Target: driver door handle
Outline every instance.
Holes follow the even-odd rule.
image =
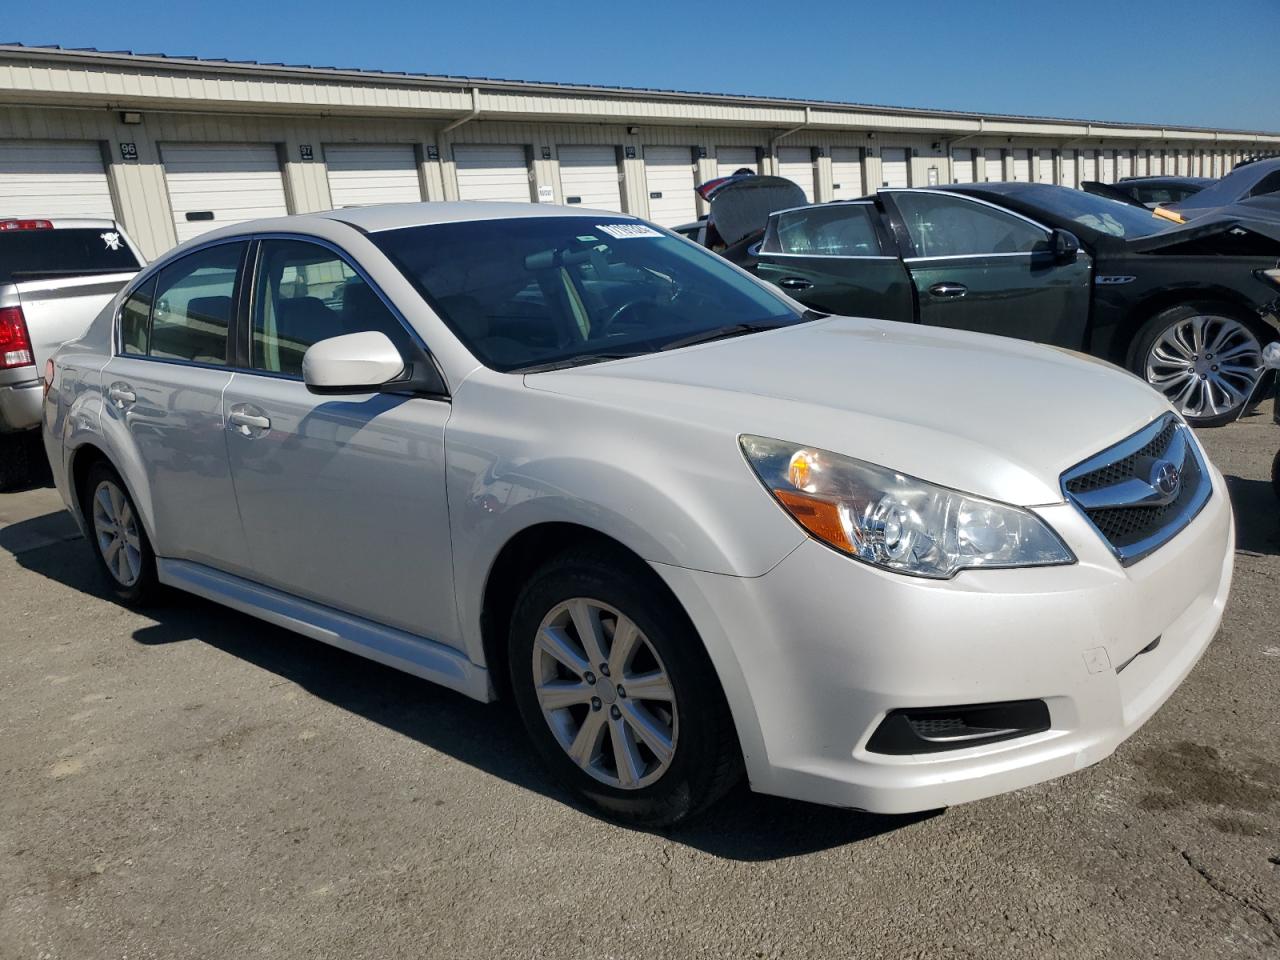
[[[797,277],[788,277],[778,280],[778,286],[790,290],[805,290],[812,287],[813,283],[809,280]]]
[[[262,411],[250,404],[236,404],[231,409],[228,416],[228,426],[247,437],[254,437],[259,436],[271,429],[271,421]]]
[[[967,287],[963,284],[951,282],[940,282],[932,285],[929,289],[930,294],[936,297],[943,298],[956,298],[963,297],[967,292]]]

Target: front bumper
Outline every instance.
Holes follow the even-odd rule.
[[[1232,574],[1234,535],[1231,507],[1220,472],[1210,466],[1214,495],[1187,528],[1144,560],[1123,569],[1080,513],[1064,503],[1038,509],[1079,557],[1075,565],[1015,570],[966,571],[949,581],[928,581],[882,572],[808,540],[762,578],[746,579],[654,565],[687,609],[711,654],[735,718],[753,788],[765,793],[887,814],[933,809],[1002,793],[1075,771],[1105,758],[1155,712],[1187,675],[1219,628]],[[899,708],[985,703],[1042,698],[1050,708],[1050,730],[1016,739],[938,753],[893,756],[867,751],[866,743],[888,711]],[[1134,657],[1159,636],[1158,646]]]
[[[0,417],[0,433],[23,431],[36,428],[40,425],[43,396],[43,383],[34,366],[0,372]]]

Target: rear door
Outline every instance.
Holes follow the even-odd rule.
[[[1009,336],[1079,349],[1084,346],[1089,307],[1090,261],[1083,253],[1071,263],[1056,263],[1050,249],[1050,230],[1026,218],[977,199],[935,191],[894,191],[884,194],[886,205],[912,247],[904,260],[917,295],[921,323]]]
[[[232,378],[229,367],[229,329],[240,295],[240,266],[248,244],[238,240],[206,246],[171,262],[123,302],[114,354],[101,374],[105,397],[101,426],[115,450],[125,452],[122,465],[140,499],[149,499],[154,523],[154,548],[159,557],[193,561],[241,575],[247,571],[247,554],[227,461],[227,445],[222,412],[222,393]]]
[[[777,213],[771,218],[758,257],[757,274],[813,309],[828,313],[904,321],[914,320],[911,281],[897,254],[896,248],[878,209],[870,201],[812,206]]]
[[[254,580],[299,597],[436,640],[455,637],[451,555],[444,491],[444,428],[450,408],[447,401],[381,392],[322,396],[311,393],[301,379],[302,356],[311,344],[334,336],[372,330],[384,332],[409,356],[413,335],[359,270],[334,249],[305,239],[263,239],[256,252],[248,331],[238,346],[241,363],[224,392],[228,456]]]

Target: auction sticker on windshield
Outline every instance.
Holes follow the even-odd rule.
[[[662,237],[661,233],[644,224],[615,224],[605,225],[597,224],[595,228],[616,239],[640,238],[645,237]]]

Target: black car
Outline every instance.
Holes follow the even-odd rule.
[[[1211,186],[1186,199],[1168,204],[1162,204],[1158,209],[1164,212],[1176,214],[1177,218],[1188,221],[1216,212],[1221,209],[1248,199],[1280,192],[1280,157],[1254,160],[1238,166]]]
[[[1033,340],[1081,351],[1127,367],[1166,394],[1189,421],[1203,425],[1223,424],[1240,414],[1262,375],[1261,347],[1280,331],[1280,220],[1216,219],[1178,227],[1140,208],[1065,187],[1026,183],[991,182],[930,188],[886,190],[863,200],[814,205],[772,213],[757,255],[756,272],[815,310],[967,329]]]
[[[1097,181],[1083,181],[1080,188],[1088,192],[1123,200],[1152,209],[1159,206],[1182,201],[1205,189],[1217,181],[1213,178],[1168,176],[1151,176],[1147,177],[1127,177],[1114,184],[1108,184]]]

